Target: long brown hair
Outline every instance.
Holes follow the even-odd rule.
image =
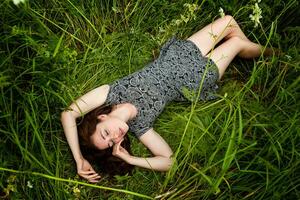
[[[99,168],[103,172],[109,175],[123,175],[127,173],[131,173],[133,166],[118,158],[112,155],[112,148],[104,149],[105,150],[100,150],[95,147],[91,141],[91,137],[96,129],[96,125],[101,121],[97,117],[102,114],[109,114],[112,110],[112,105],[103,105],[91,111],[82,117],[77,120],[79,140],[80,148],[84,158],[88,160],[92,164]],[[122,141],[122,146],[131,154],[130,147],[130,141],[126,133],[123,143]]]

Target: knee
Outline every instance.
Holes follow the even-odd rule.
[[[243,41],[240,37],[236,36],[232,36],[230,39],[231,41],[237,44],[241,44]]]
[[[235,20],[234,19],[232,15],[231,15],[225,15],[223,18],[227,21]]]
[[[232,45],[241,49],[243,49],[245,46],[245,41],[241,38],[238,36],[232,36],[229,40],[232,44]]]
[[[224,18],[225,21],[231,25],[233,24],[237,24],[237,23],[233,16],[229,15],[225,15]]]

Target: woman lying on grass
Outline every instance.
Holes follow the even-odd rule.
[[[242,58],[253,58],[262,55],[270,55],[272,51],[268,49],[263,52],[264,47],[250,41],[241,30],[236,21],[230,16],[225,16],[206,26],[186,40],[170,39],[162,48],[158,58],[143,69],[107,85],[103,85],[82,96],[69,106],[68,110],[64,111],[61,118],[65,134],[77,165],[77,171],[80,176],[91,182],[98,182],[100,178],[81,151],[88,149],[89,154],[98,154],[99,150],[110,149],[112,154],[129,164],[158,171],[167,171],[172,166],[172,151],[167,143],[152,127],[153,123],[169,101],[187,101],[182,89],[185,88],[196,93],[201,92],[198,99],[205,100],[214,99],[213,93],[217,90],[216,81],[221,78],[227,67],[236,55]],[[133,156],[121,145],[128,131],[132,132],[152,153],[154,157],[144,158]],[[77,135],[76,119],[82,116],[86,114],[80,122]],[[222,40],[225,41],[214,49],[216,44]]]

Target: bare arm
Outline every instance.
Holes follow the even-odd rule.
[[[104,104],[105,100],[106,100],[109,89],[109,85],[104,85],[92,90],[79,98],[69,106],[67,110],[62,112],[61,116],[61,120],[66,138],[72,152],[74,158],[77,164],[77,168],[86,165],[86,163],[87,162],[83,163],[84,159],[81,153],[79,145],[77,129],[76,122],[76,118]],[[82,166],[78,166],[79,162]],[[87,166],[86,169],[88,168]]]
[[[154,156],[152,157],[145,158],[132,156],[128,154],[128,152],[121,147],[120,148],[120,143],[116,144],[114,147],[114,155],[119,157],[126,161],[127,163],[141,167],[154,170],[161,171],[165,171],[169,170],[173,163],[173,161],[171,157],[173,153],[171,149],[164,139],[163,139],[153,128],[149,130],[139,138],[142,143],[151,151]],[[120,150],[119,152],[117,151]]]

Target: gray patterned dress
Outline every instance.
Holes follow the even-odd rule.
[[[129,127],[129,131],[139,137],[152,127],[155,120],[162,111],[168,102],[173,101],[194,101],[199,88],[201,91],[200,100],[209,100],[215,98],[214,94],[218,87],[216,83],[219,77],[218,70],[216,66],[211,59],[202,56],[201,52],[195,44],[188,40],[179,40],[173,37],[162,47],[158,58],[142,69],[111,83],[108,95],[105,103],[108,105],[113,105],[127,102],[133,104],[138,110],[137,116],[133,119],[127,122]],[[195,95],[187,95],[186,91],[190,91],[187,93]],[[202,81],[203,76],[204,80]]]

